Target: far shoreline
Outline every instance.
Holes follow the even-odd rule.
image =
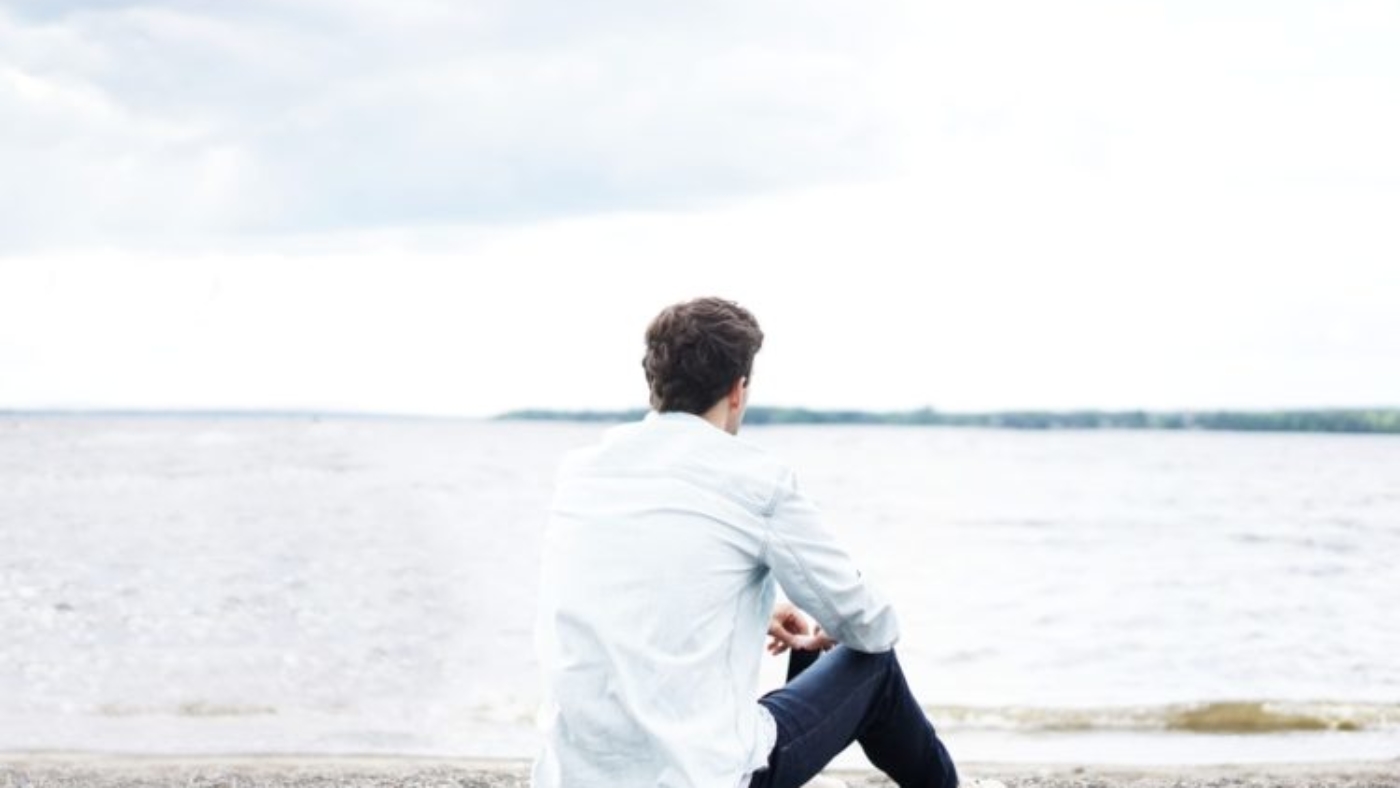
[[[797,407],[752,406],[745,411],[744,425],[862,425],[923,426],[1047,431],[1062,430],[1123,430],[1269,432],[1363,434],[1400,434],[1400,408],[1328,408],[1277,410],[1193,410],[1159,411],[1137,410],[1021,410],[974,412],[944,412],[929,407],[901,411],[821,410]],[[635,408],[622,410],[583,410],[519,409],[498,415],[500,421],[624,422],[643,418],[648,410]]]
[[[902,411],[823,410],[798,407],[752,406],[745,411],[745,426],[879,426],[1032,431],[1097,431],[1226,432],[1373,435],[1400,435],[1400,408],[1325,408],[1282,410],[1027,410],[968,412],[939,411],[928,407]],[[462,422],[542,422],[611,424],[640,420],[650,411],[644,408],[585,410],[529,408],[488,415],[379,411],[264,408],[34,408],[0,408],[0,421],[88,419],[274,421],[337,421],[439,423]]]

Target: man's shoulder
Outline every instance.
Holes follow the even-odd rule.
[[[708,425],[662,423],[652,420],[622,423],[606,429],[595,443],[566,451],[559,465],[559,477],[652,477],[677,478],[714,491],[737,501],[758,514],[768,514],[780,489],[789,484],[792,470],[783,460],[763,446]]]
[[[792,468],[784,459],[763,446],[738,436],[731,436],[731,443],[736,454],[763,476],[781,480],[792,473]]]
[[[739,474],[752,483],[751,489],[760,512],[765,517],[771,515],[786,493],[795,489],[796,477],[794,468],[783,458],[763,446],[735,436],[731,442]]]

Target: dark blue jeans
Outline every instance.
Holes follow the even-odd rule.
[[[853,741],[858,742],[871,762],[903,788],[956,788],[959,781],[953,761],[909,689],[893,650],[873,655],[838,646],[826,653],[790,651],[787,684],[759,698],[777,722],[777,738],[766,769],[754,773],[750,788],[798,788],[814,776]]]

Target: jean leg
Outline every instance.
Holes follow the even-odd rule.
[[[793,649],[789,651],[789,658],[787,674],[785,682],[790,683],[803,671],[812,665],[823,652],[817,650],[805,651]]]
[[[769,759],[769,769],[754,774],[752,788],[796,788],[818,773],[852,741],[858,741],[873,764],[903,788],[957,788],[958,778],[951,758],[909,690],[893,651],[870,655],[840,645],[820,658],[793,651],[789,665],[790,683],[758,700],[768,708],[778,724],[778,740]]]
[[[890,673],[885,689],[885,709],[871,717],[857,738],[871,763],[889,776],[900,786],[915,786],[931,788],[957,788],[960,781],[952,758],[909,688],[894,651],[889,654]]]

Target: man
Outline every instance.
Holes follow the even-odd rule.
[[[535,788],[653,788],[784,788],[802,786],[852,741],[859,742],[872,763],[905,788],[957,788],[954,764],[905,682],[893,649],[900,632],[894,612],[823,526],[816,508],[798,487],[792,469],[737,436],[746,409],[753,362],[764,336],[751,313],[731,301],[702,297],[665,308],[647,327],[644,367],[652,409],[642,420],[609,428],[598,445],[570,452],[560,467],[545,537],[536,643],[546,686],[539,721],[545,740],[531,775]],[[756,699],[765,631],[772,654],[791,649],[788,684]],[[775,605],[776,583],[796,605]]]

